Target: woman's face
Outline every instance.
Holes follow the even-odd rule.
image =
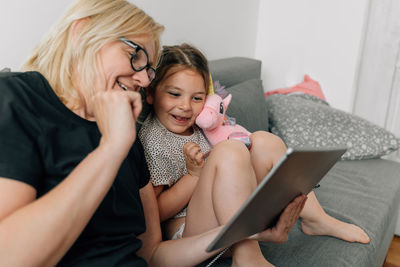
[[[100,49],[98,57],[99,63],[99,71],[102,72],[104,79],[97,78],[96,81],[95,90],[120,90],[139,91],[140,87],[146,87],[149,85],[150,81],[148,77],[146,69],[137,72],[132,69],[130,61],[131,55],[136,50],[120,40],[117,40],[106,45]],[[143,35],[142,37],[138,37],[126,36],[127,39],[144,48],[147,52],[150,66],[154,65],[153,64],[155,49],[153,40],[147,36]]]

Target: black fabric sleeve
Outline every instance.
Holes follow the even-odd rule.
[[[135,156],[135,165],[138,171],[139,175],[139,179],[140,185],[139,183],[140,188],[141,188],[148,184],[148,183],[150,179],[150,175],[147,164],[145,159],[144,150],[141,142],[137,136],[134,146]]]
[[[18,98],[18,86],[13,86],[4,79],[0,79],[0,86],[2,94],[0,98],[0,177],[15,179],[29,184],[38,189],[43,170],[40,154],[37,143],[38,135],[38,127],[33,126],[37,120],[34,114],[31,113],[25,103]]]

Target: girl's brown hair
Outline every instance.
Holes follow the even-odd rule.
[[[210,81],[208,64],[207,60],[201,51],[194,47],[188,44],[184,43],[184,44],[172,46],[163,46],[163,49],[161,53],[159,62],[156,71],[156,75],[154,80],[152,81],[147,90],[147,93],[154,96],[155,90],[160,83],[165,79],[169,77],[179,71],[186,69],[191,69],[196,71],[200,73],[203,78],[205,85],[206,90],[208,89]]]

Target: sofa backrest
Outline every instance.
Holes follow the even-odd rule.
[[[256,79],[260,79],[261,71],[261,61],[255,59],[240,57],[234,57],[230,58],[227,58],[209,61],[209,67],[214,81],[220,81],[221,85],[228,87],[238,84],[247,80]]]
[[[266,105],[263,86],[260,78],[261,70],[261,61],[255,59],[239,57],[234,57],[210,61],[209,66],[212,77],[214,81],[219,81],[222,86],[225,86],[228,93],[232,94],[233,98],[227,110],[227,115],[235,118],[237,123],[241,125],[251,132],[254,132],[259,130],[268,131],[268,110]]]

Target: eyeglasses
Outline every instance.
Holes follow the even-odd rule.
[[[149,59],[147,51],[143,48],[130,40],[124,37],[120,37],[119,40],[123,42],[127,45],[135,49],[134,53],[129,54],[131,55],[130,60],[131,66],[134,71],[139,72],[143,70],[145,68],[150,82],[155,78],[155,69],[149,65]]]

